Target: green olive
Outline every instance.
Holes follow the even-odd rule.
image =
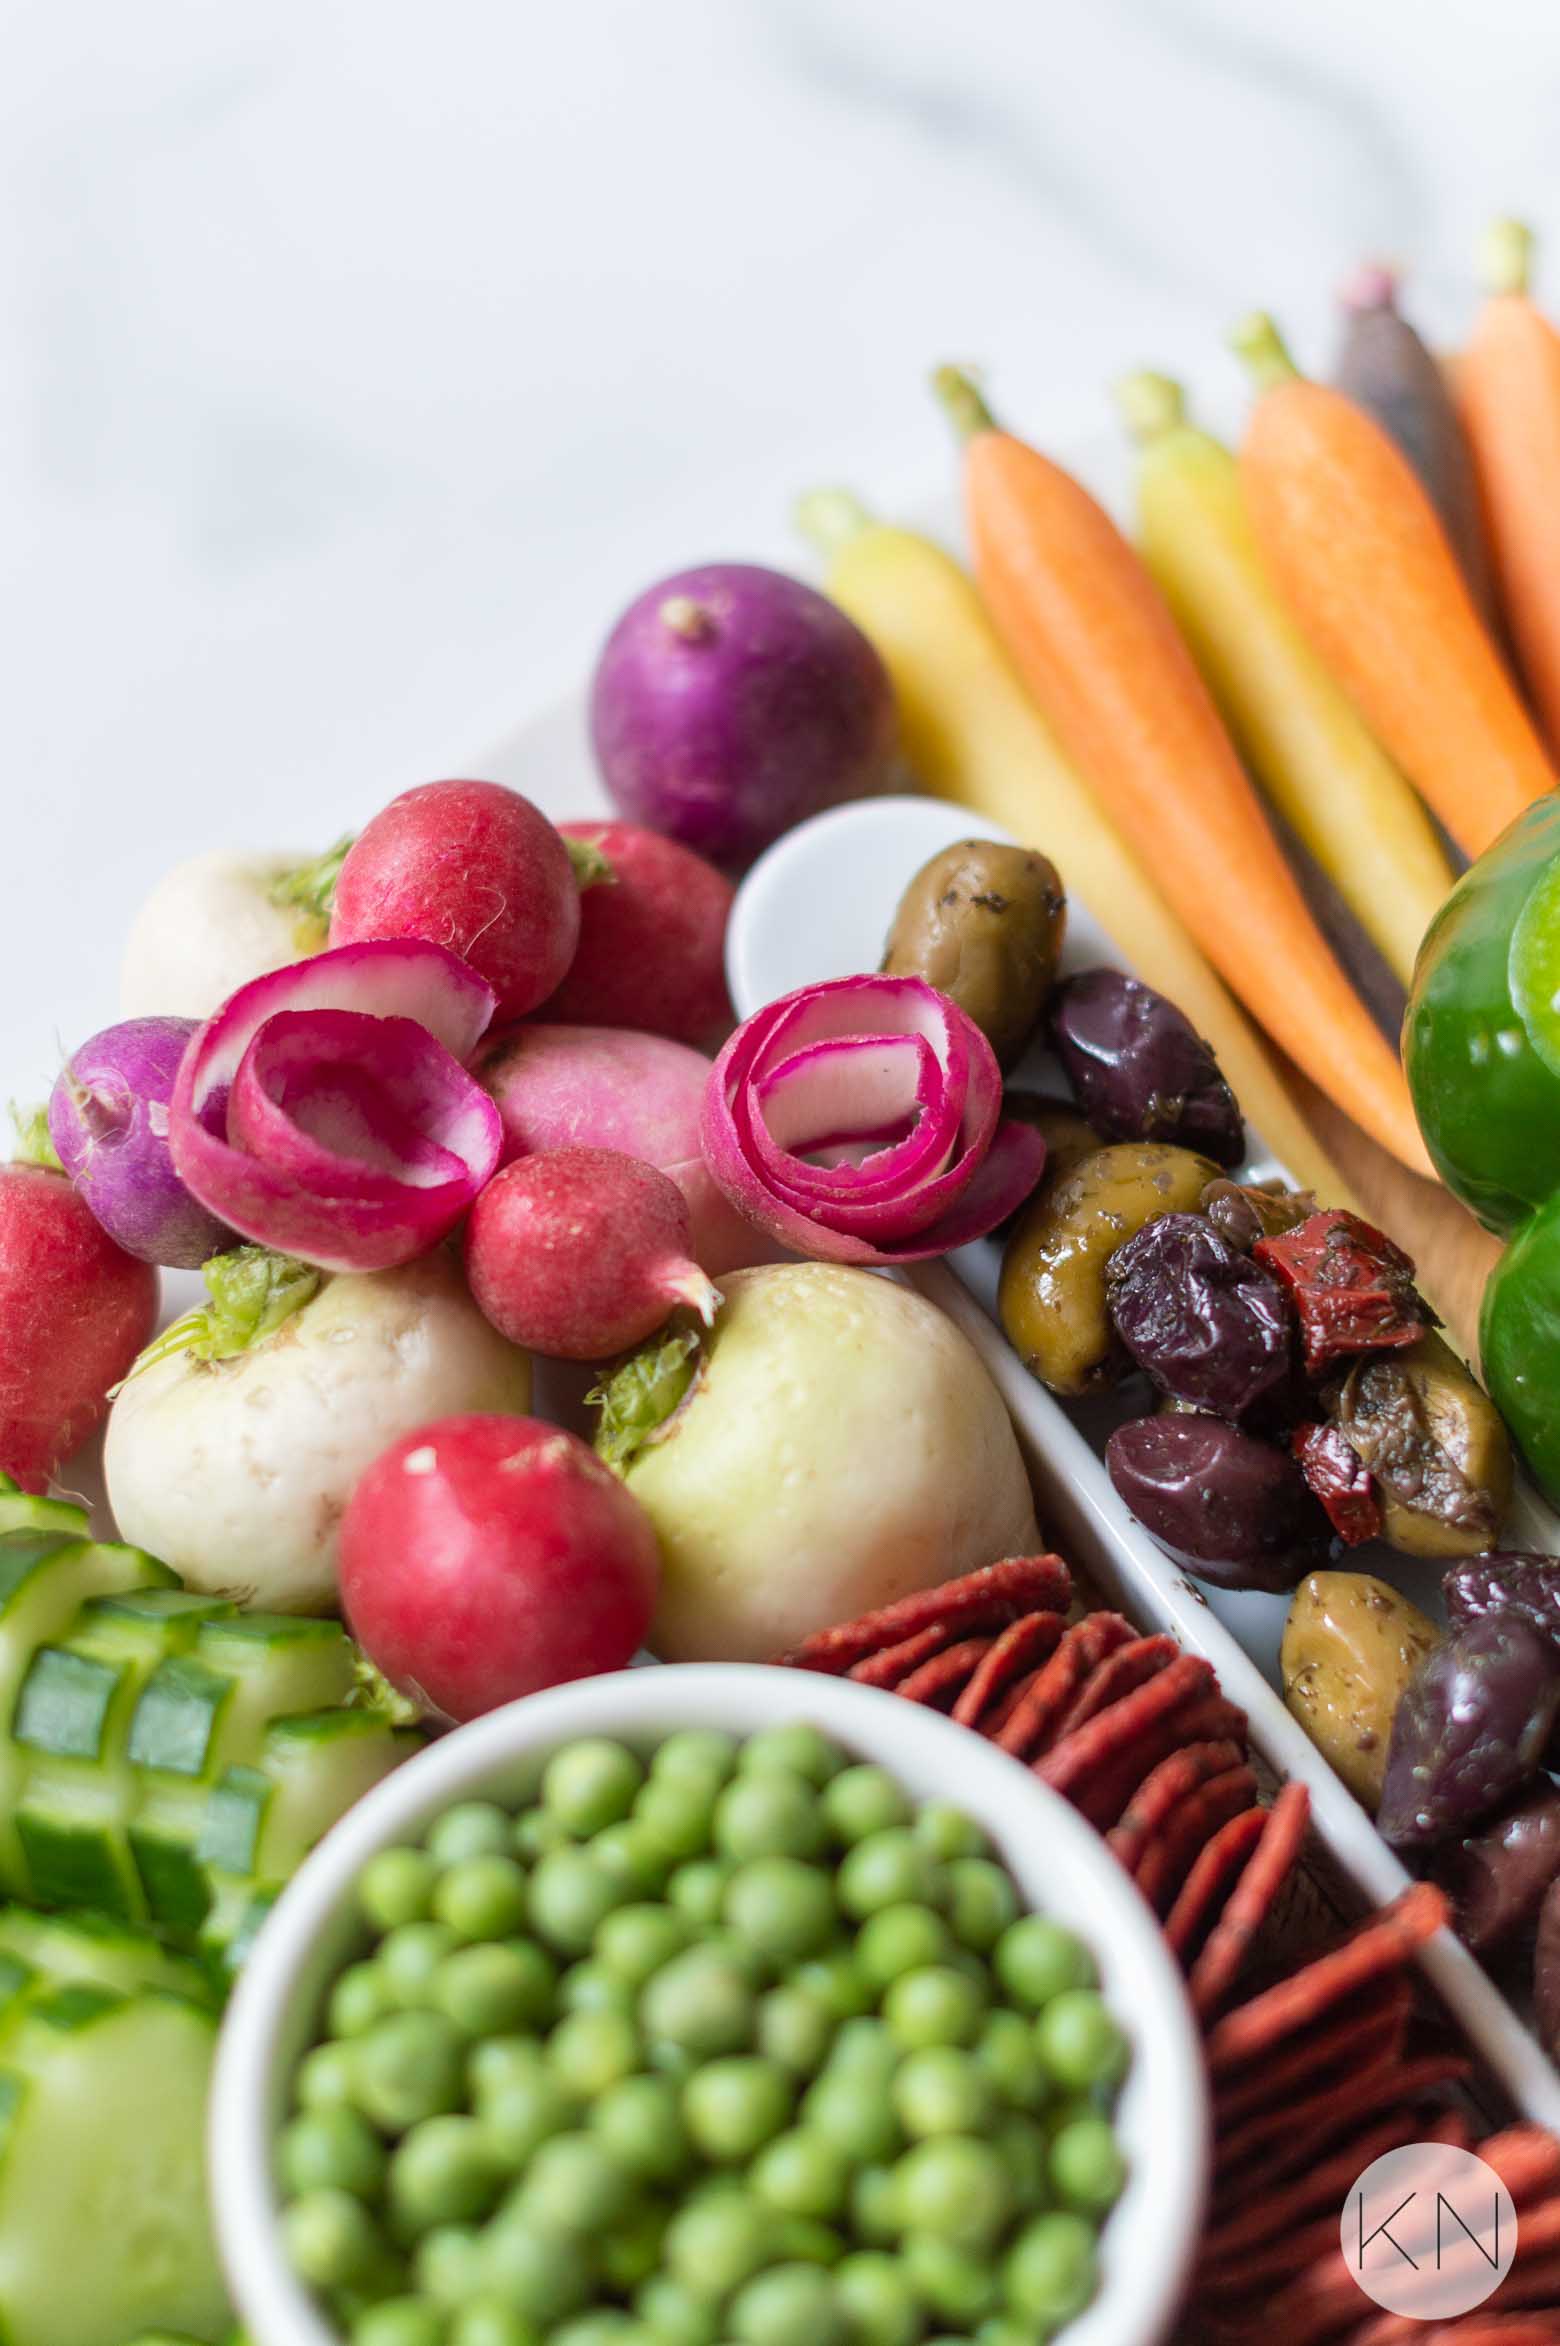
[[[1481,1553],[1495,1544],[1512,1494],[1513,1460],[1509,1435],[1493,1402],[1441,1337],[1430,1334],[1404,1350],[1358,1363],[1346,1380],[1338,1406],[1338,1423],[1378,1482],[1383,1510],[1383,1535],[1390,1545],[1409,1556],[1448,1558]]]
[[[1020,1055],[1039,1018],[1055,978],[1065,927],[1066,898],[1058,873],[1048,858],[1034,850],[969,839],[944,850],[917,872],[900,900],[881,964],[887,974],[919,975],[957,1003],[985,1033],[1004,1068]]]
[[[1421,1661],[1439,1643],[1440,1633],[1429,1619],[1388,1583],[1366,1574],[1326,1570],[1307,1577],[1292,1596],[1282,1641],[1280,1663],[1285,1703],[1358,1800],[1373,1814],[1379,1804],[1393,1718],[1405,1685]]]
[[[1115,1352],[1106,1306],[1105,1273],[1110,1256],[1148,1222],[1167,1212],[1194,1211],[1203,1188],[1218,1172],[1209,1159],[1167,1144],[1132,1142],[1095,1150],[1057,1184],[1046,1182],[1024,1212],[1005,1250],[999,1289],[999,1313],[1005,1333],[1032,1372],[1055,1393],[1076,1397],[1099,1389],[1113,1381]]]

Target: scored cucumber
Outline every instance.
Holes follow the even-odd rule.
[[[150,1989],[159,1989],[208,2004],[215,2000],[207,1973],[195,1959],[171,1951],[150,1935],[94,1913],[41,1914],[14,1904],[0,1907],[0,1967],[13,1963],[22,1966],[31,1977],[45,1976],[58,1983],[85,1982],[129,1996]]]

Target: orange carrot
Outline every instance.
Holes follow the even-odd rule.
[[[1519,223],[1501,221],[1486,240],[1485,273],[1490,292],[1456,372],[1455,387],[1479,479],[1508,624],[1552,749],[1560,754],[1560,334],[1527,294],[1531,236]]]
[[[1397,1058],[1353,992],[1309,913],[1188,650],[1146,568],[1111,519],[1082,486],[1044,456],[997,428],[972,384],[955,370],[943,369],[937,387],[965,441],[965,495],[977,579],[998,631],[1067,749],[1204,951],[1271,1037],[1350,1115],[1406,1165],[1423,1172],[1427,1162]]]
[[[1557,774],[1481,622],[1432,504],[1406,460],[1378,424],[1339,392],[1298,376],[1270,319],[1260,315],[1243,322],[1232,339],[1256,377],[1259,393],[1241,452],[1241,477],[1251,521],[1270,569],[1304,629],[1381,742],[1466,852],[1475,857],[1533,800],[1556,786]]]

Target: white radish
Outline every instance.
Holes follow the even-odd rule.
[[[325,906],[335,855],[314,866],[297,857],[213,851],[196,855],[171,869],[154,888],[133,920],[121,968],[120,995],[123,1017],[177,1016],[204,1021],[238,988],[258,976],[325,949],[329,929]]]

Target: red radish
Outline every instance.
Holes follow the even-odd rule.
[[[473,1071],[496,1102],[502,1119],[504,1160],[578,1145],[616,1149],[661,1167],[682,1163],[700,1155],[700,1119],[712,1062],[683,1044],[633,1031],[534,1022],[509,1031],[486,1046]]]
[[[579,945],[568,973],[545,1007],[548,1019],[567,1023],[642,1030],[698,1047],[720,1042],[735,1021],[724,974],[724,940],[735,889],[713,865],[681,844],[635,823],[578,821],[561,824],[561,833],[599,854],[609,869],[582,893]]]
[[[626,1665],[645,1637],[659,1585],[659,1547],[649,1517],[614,1474],[575,1435],[528,1417],[471,1415],[446,1418],[406,1436],[382,1454],[359,1480],[341,1524],[339,1586],[352,1631],[384,1676],[446,1718],[463,1722],[542,1688]]]
[[[693,1306],[708,1325],[721,1299],[691,1255],[691,1219],[683,1193],[667,1175],[639,1159],[608,1149],[581,1147],[518,1160],[500,1173],[479,1196],[466,1224],[465,1260],[473,1297],[490,1322],[513,1343],[554,1358],[600,1361],[635,1346],[661,1326],[678,1304]]]
[[[404,791],[368,823],[344,859],[335,889],[330,935],[332,946],[383,938],[422,938],[443,946],[471,964],[494,988],[500,1018],[521,1018],[554,991],[569,968],[579,936],[580,894],[569,853],[556,829],[531,802],[503,785],[479,780],[447,780]]]
[[[123,1379],[156,1326],[159,1285],[156,1269],[125,1252],[110,1238],[65,1176],[40,1164],[17,1162],[0,1166],[0,1466],[28,1491],[45,1490],[55,1469],[85,1441],[107,1415],[109,1390]]]

